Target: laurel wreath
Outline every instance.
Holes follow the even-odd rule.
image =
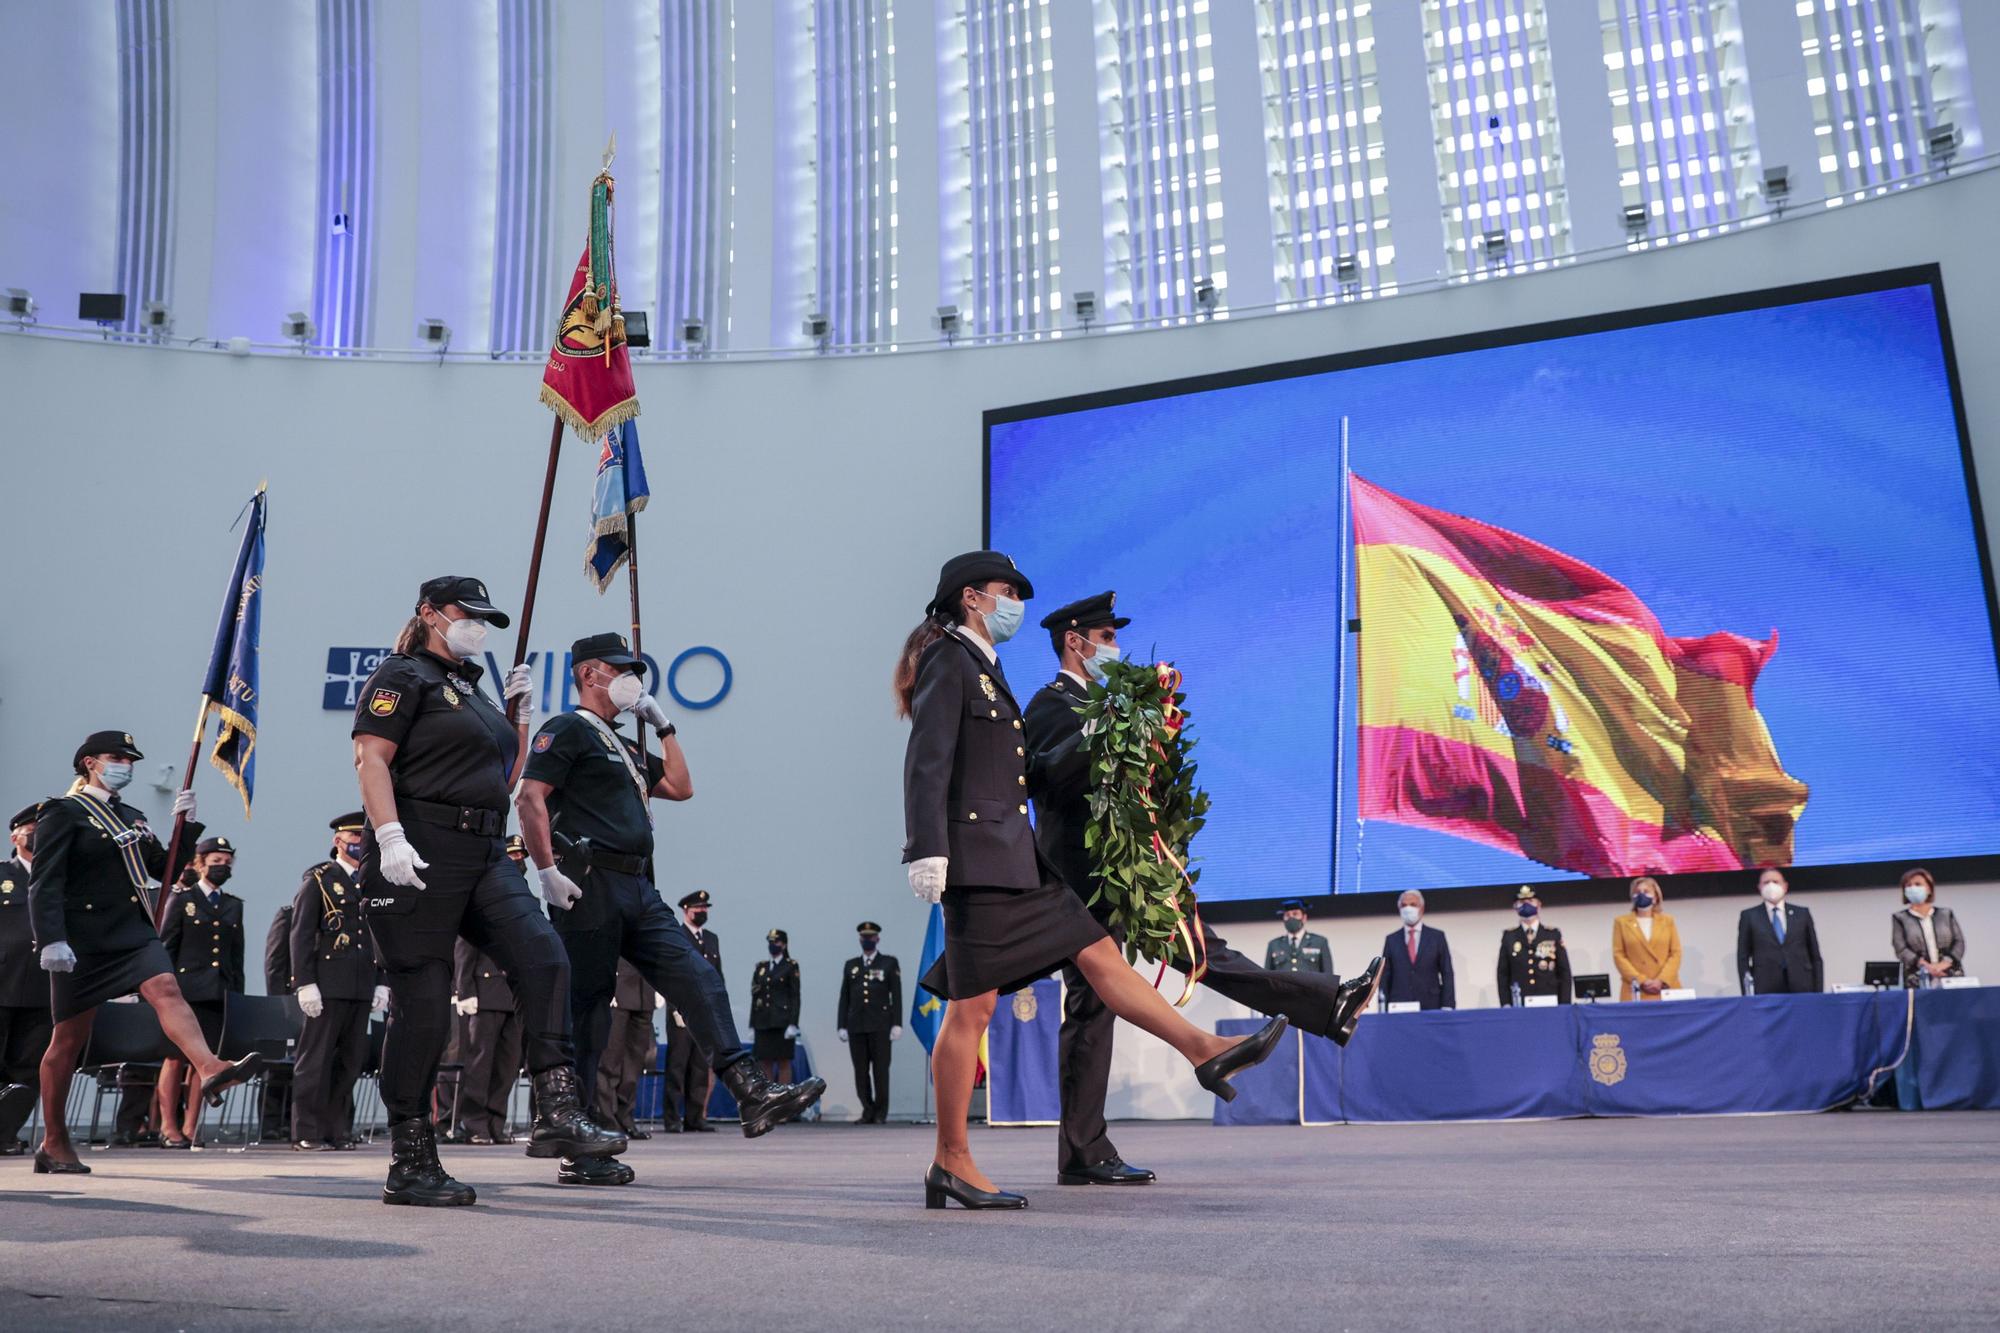
[[[1192,840],[1206,822],[1210,798],[1197,784],[1181,675],[1171,664],[1110,663],[1103,681],[1091,685],[1087,701],[1080,707],[1089,766],[1089,818],[1084,837],[1098,875],[1091,904],[1107,903],[1112,927],[1123,933],[1128,961],[1144,957],[1165,966],[1170,959],[1185,967],[1193,960],[1188,994],[1205,966],[1194,891],[1200,872],[1190,854]]]

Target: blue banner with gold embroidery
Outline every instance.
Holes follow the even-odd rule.
[[[594,484],[590,541],[586,553],[586,573],[600,593],[606,590],[613,576],[630,554],[632,517],[646,507],[650,492],[640,449],[636,423],[629,419],[603,436]]]
[[[265,555],[266,494],[261,486],[250,502],[249,518],[220,615],[202,692],[205,702],[204,729],[209,715],[219,719],[218,735],[209,760],[241,795],[248,818],[254,789],[254,756],[257,737],[259,641],[263,571]]]
[[[945,1013],[946,1001],[917,985],[910,1015],[909,1026],[928,1052],[933,1050]],[[944,951],[944,920],[941,905],[933,904],[921,958],[916,974],[919,978],[925,976]]]

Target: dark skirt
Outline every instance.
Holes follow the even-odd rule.
[[[785,1028],[760,1028],[754,1030],[752,1055],[759,1060],[783,1061],[794,1059],[796,1040],[785,1036]]]
[[[1050,975],[1085,948],[1108,935],[1104,927],[1092,917],[1080,898],[1057,880],[1047,879],[1039,888],[1026,890],[953,886],[944,894],[945,950],[919,982],[925,990],[950,1000],[969,998],[991,991],[1014,992]]]
[[[110,1000],[136,992],[142,983],[154,976],[172,973],[172,966],[164,946],[157,938],[135,948],[113,953],[79,953],[73,971],[50,973],[52,1020],[58,1022],[80,1015]]]

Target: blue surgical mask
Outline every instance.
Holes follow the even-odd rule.
[[[1421,918],[1421,909],[1412,905],[1407,905],[1399,908],[1399,915],[1406,926],[1415,926]]]
[[[133,774],[133,765],[129,762],[105,764],[100,771],[98,779],[100,785],[109,791],[116,792],[125,788],[131,782]]]
[[[1906,900],[1913,905],[1922,903],[1927,899],[1929,891],[1925,885],[1918,883],[1912,883],[1904,889]]]
[[[1023,601],[996,594],[987,594],[994,598],[995,608],[985,616],[985,626],[991,642],[996,645],[1011,639],[1018,631],[1023,623],[1025,608]]]
[[[1516,905],[1517,914],[1525,920],[1532,919],[1538,915],[1539,909],[1537,904],[1532,902],[1521,902]]]
[[[1095,655],[1084,662],[1085,668],[1094,679],[1103,680],[1110,665],[1114,664],[1122,660],[1121,650],[1114,645],[1100,643],[1096,645]]]
[[[1640,910],[1651,909],[1655,904],[1655,900],[1652,894],[1642,892],[1632,897],[1632,902],[1635,909]]]

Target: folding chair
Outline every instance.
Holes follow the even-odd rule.
[[[89,1076],[95,1089],[86,1141],[95,1152],[109,1145],[96,1143],[103,1102],[108,1091],[124,1092],[127,1088],[142,1084],[130,1076],[135,1071],[149,1071],[156,1075],[163,1060],[179,1053],[165,1035],[150,1003],[113,1001],[97,1008],[79,1074]]]
[[[232,1062],[254,1052],[263,1056],[264,1070],[292,1065],[304,1018],[295,997],[231,993],[225,997],[225,1015],[217,1055]],[[266,1072],[261,1071],[249,1079],[226,1090],[219,1120],[221,1131],[226,1138],[233,1110],[242,1115],[241,1144],[231,1151],[244,1151],[262,1141],[262,1111]]]
[[[380,1067],[387,1023],[371,1024],[369,1035],[369,1048],[362,1073],[356,1082],[352,1094],[355,1111],[353,1123],[356,1131],[370,1145],[375,1141],[378,1118],[386,1130],[387,1111],[380,1093]]]

